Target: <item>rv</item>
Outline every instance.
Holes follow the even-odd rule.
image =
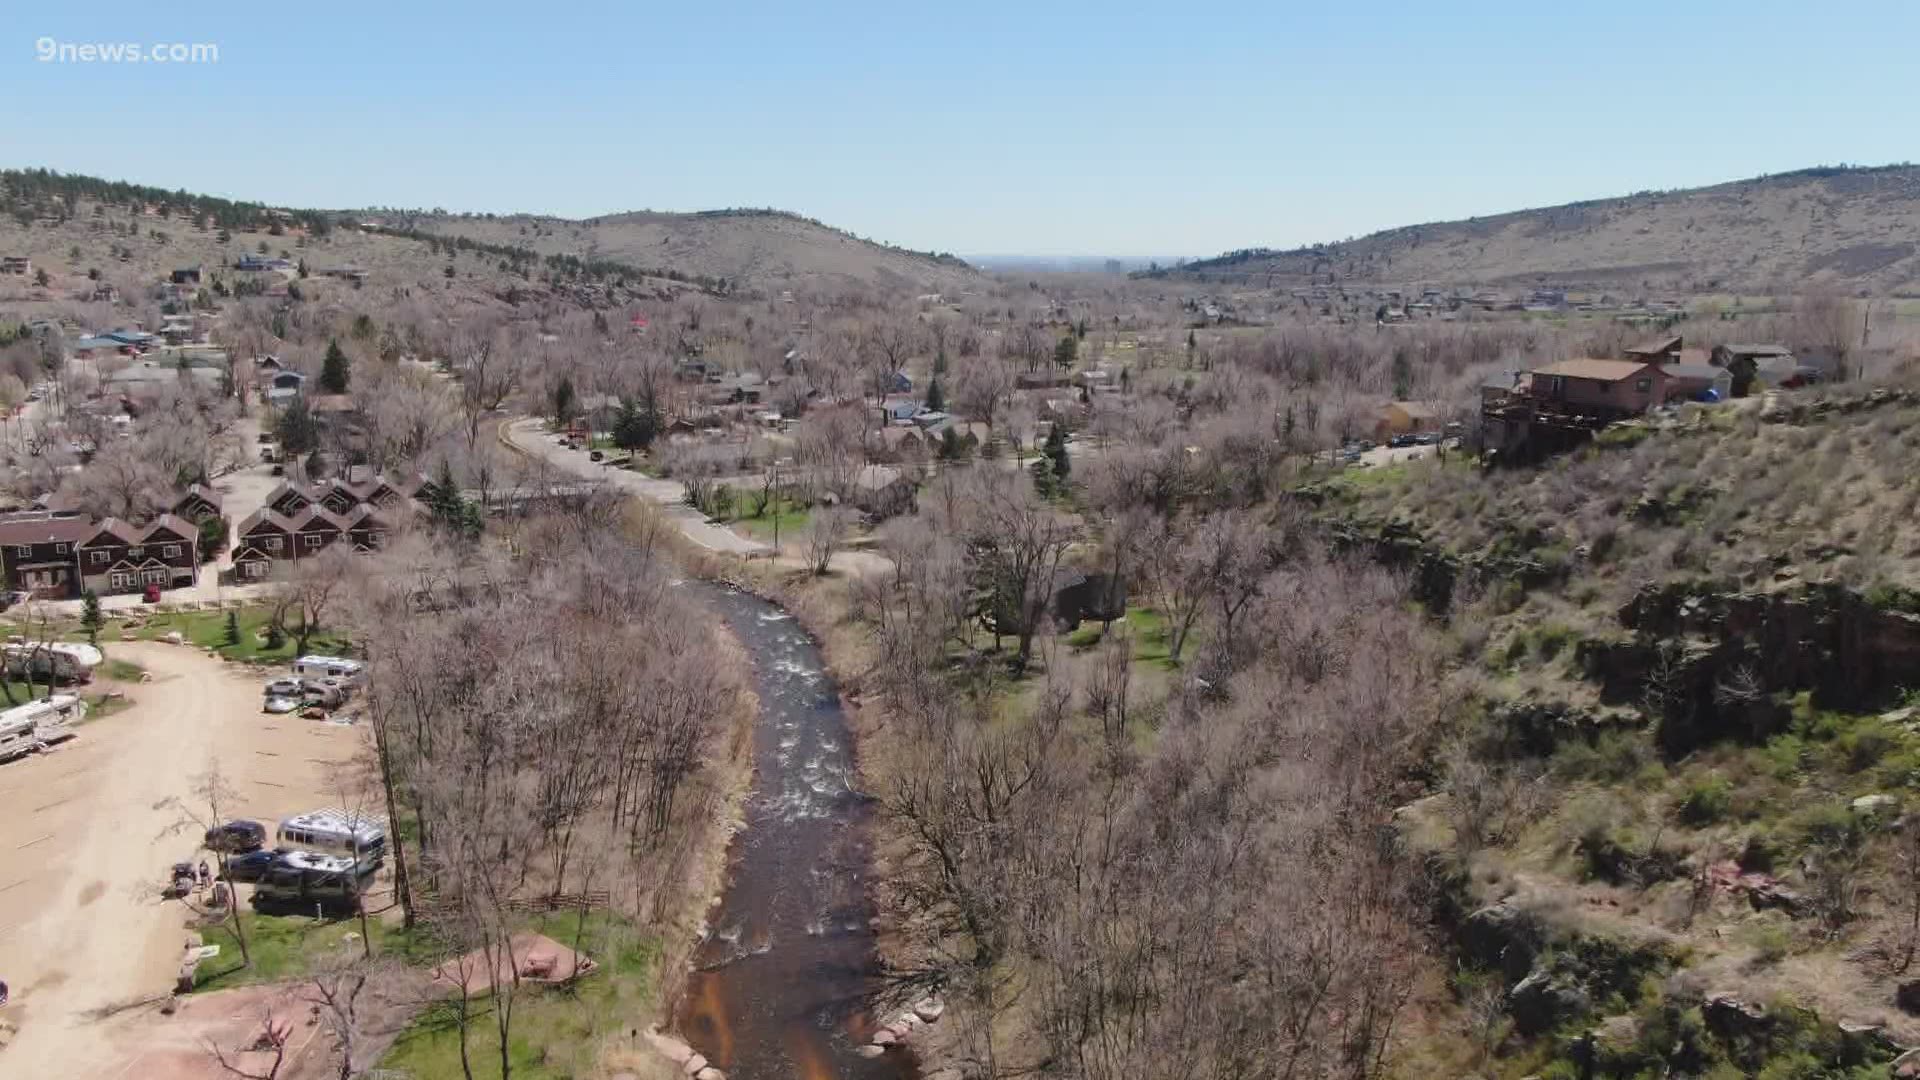
[[[59,642],[32,645],[16,637],[4,646],[5,671],[8,676],[17,679],[46,679],[51,668],[53,678],[62,682],[89,682],[93,671],[104,659],[99,649],[87,644]]]
[[[71,695],[55,695],[46,699],[0,711],[0,761],[10,760],[73,737],[74,733],[70,725],[84,717],[86,707],[83,701]]]
[[[328,678],[335,678],[348,685],[357,685],[364,677],[364,665],[360,661],[328,656],[310,655],[297,658],[292,665],[293,674],[304,679],[318,680]]]
[[[289,817],[280,823],[277,836],[279,845],[294,851],[336,856],[376,866],[383,861],[387,838],[384,822],[370,816],[337,809],[325,809]]]

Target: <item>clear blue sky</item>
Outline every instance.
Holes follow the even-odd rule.
[[[886,241],[963,253],[1186,254],[1334,239],[1390,226],[1836,163],[1918,159],[1920,3],[1650,3],[1378,3],[1305,9],[1247,0],[1134,8],[1110,3],[416,3],[4,2],[0,20],[0,160],[299,206],[420,206],[581,216],[625,210],[777,205]],[[205,65],[39,62],[37,40],[216,44],[219,61]]]

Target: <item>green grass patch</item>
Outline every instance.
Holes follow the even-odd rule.
[[[515,998],[508,1051],[514,1077],[547,1080],[593,1075],[603,1037],[647,1023],[657,1008],[657,982],[660,959],[659,941],[614,914],[595,911],[581,920],[579,913],[555,913],[530,920],[528,927],[585,953],[602,966],[592,974],[565,987],[523,985]],[[462,1076],[457,1003],[442,1003],[427,1010],[396,1042],[380,1065],[425,1080],[451,1080]],[[498,1077],[500,1045],[489,999],[470,1003],[467,1042],[475,1077]]]
[[[301,977],[332,957],[354,958],[362,953],[359,919],[319,920],[310,917],[269,915],[243,910],[240,917],[252,963],[241,967],[241,951],[230,919],[200,930],[205,944],[220,946],[220,955],[200,965],[195,975],[194,991],[221,989]],[[398,955],[411,964],[434,960],[445,953],[421,931],[409,933],[370,917],[368,926],[375,954]]]
[[[226,645],[227,611],[157,613],[134,634],[137,640],[160,640],[171,632],[178,632],[192,645],[213,649],[226,658],[245,662],[267,664],[290,662],[299,654],[296,638],[289,633],[277,648],[268,648],[264,641],[270,613],[264,606],[235,609],[239,633],[238,645]],[[340,656],[351,648],[351,643],[344,637],[323,628],[310,637],[306,652]]]
[[[779,500],[767,508],[767,512],[759,516],[751,516],[751,503],[747,498],[736,499],[734,514],[727,520],[742,527],[756,539],[771,540],[777,529],[783,540],[790,538],[797,539],[810,521],[810,507],[787,500]]]

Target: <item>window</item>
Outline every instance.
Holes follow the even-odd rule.
[[[321,544],[323,537],[318,534],[307,534],[303,536],[304,545],[309,548],[318,548]]]
[[[96,550],[89,553],[90,557],[90,561],[94,564],[100,564],[109,562],[110,558],[110,552],[103,550]]]
[[[264,542],[266,550],[273,552],[278,552],[282,550],[282,541],[280,537],[267,537]]]
[[[64,543],[56,544],[56,554],[67,554],[69,551],[69,545]]]
[[[265,576],[269,565],[264,561],[252,561],[244,564],[245,576],[258,578]]]
[[[171,558],[179,557],[181,550],[180,544],[169,544],[164,546],[163,551],[164,557]]]
[[[167,576],[166,571],[156,568],[144,571],[144,580],[149,584],[164,584]]]
[[[1635,385],[1636,391],[1644,393],[1650,391],[1652,387],[1652,381],[1651,377],[1642,377],[1637,379]]]
[[[130,557],[137,558],[141,557],[144,552],[144,546],[135,546],[129,549],[129,553]]]
[[[127,588],[132,586],[134,582],[134,577],[132,573],[118,570],[110,575],[110,585],[114,588]]]
[[[15,547],[15,552],[18,557],[25,558],[31,557],[32,553],[32,549],[30,545],[20,545]]]

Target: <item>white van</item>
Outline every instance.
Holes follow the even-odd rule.
[[[342,857],[351,860],[357,857],[364,863],[383,861],[387,838],[385,822],[365,814],[353,814],[335,807],[296,815],[280,821],[277,836],[279,846],[295,850]]]
[[[349,686],[358,684],[364,677],[364,663],[355,660],[319,655],[307,655],[294,660],[292,665],[293,674],[303,679],[318,680],[329,678],[337,679]]]

